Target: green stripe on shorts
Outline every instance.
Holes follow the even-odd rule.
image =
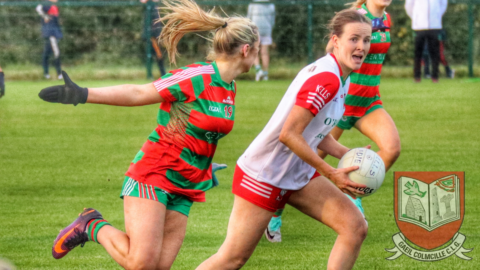
[[[344,130],[349,130],[353,127],[354,127],[356,123],[361,117],[349,116],[343,116],[342,118],[337,125],[340,128]],[[367,115],[375,110],[382,108],[384,107],[380,104],[377,104],[365,112],[365,113],[362,117],[366,116]]]
[[[192,205],[193,201],[182,195],[172,194],[158,187],[139,182],[129,177],[125,177],[120,198],[124,199],[124,196],[128,196],[147,199],[157,201],[165,205],[168,210],[176,211],[188,216]]]

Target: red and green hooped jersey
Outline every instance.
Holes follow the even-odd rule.
[[[229,84],[221,80],[216,63],[211,63],[197,63],[172,71],[154,82],[154,86],[165,101],[161,103],[157,119],[158,126],[150,135],[148,139],[131,164],[126,174],[137,181],[158,187],[170,193],[183,195],[194,201],[206,201],[204,192],[212,187],[211,162],[216,149],[218,140],[228,134],[232,129],[234,124],[236,87],[235,82]]]
[[[373,30],[370,49],[366,58],[360,69],[352,72],[350,76],[351,80],[349,91],[345,103],[346,110],[344,116],[359,118],[363,116],[374,107],[381,107],[382,103],[380,96],[379,90],[381,69],[387,52],[388,52],[391,42],[390,29],[380,30]],[[364,3],[357,11],[372,20],[376,19],[367,9]],[[383,25],[389,28],[391,26],[391,22],[389,14],[385,13],[382,19],[383,19]]]

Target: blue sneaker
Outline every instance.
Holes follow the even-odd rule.
[[[280,229],[282,225],[281,215],[277,217],[272,217],[266,230],[265,231],[265,235],[268,241],[273,242],[281,242],[281,233]]]

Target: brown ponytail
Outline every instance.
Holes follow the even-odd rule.
[[[247,18],[237,17],[224,18],[215,14],[213,9],[207,12],[203,10],[192,0],[163,0],[165,7],[160,8],[168,12],[159,21],[164,22],[165,25],[161,33],[159,38],[165,47],[168,53],[171,62],[176,63],[176,56],[178,55],[177,46],[181,38],[187,33],[211,31],[213,36],[211,40],[213,43],[213,52],[206,58],[209,60],[215,60],[216,54],[222,54],[233,55],[237,47],[243,44],[252,44],[258,40],[258,29],[256,25]]]

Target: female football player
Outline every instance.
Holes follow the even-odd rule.
[[[392,0],[358,0],[351,5],[360,13],[363,14],[372,21],[372,43],[368,55],[360,69],[353,71],[351,77],[351,82],[347,97],[345,100],[345,113],[338,125],[334,127],[331,133],[336,140],[340,138],[344,130],[348,130],[354,127],[378,145],[379,151],[377,152],[384,162],[387,171],[400,155],[400,140],[398,132],[394,122],[391,117],[383,107],[379,91],[380,75],[385,56],[389,49],[391,40],[390,33],[391,20],[385,9],[391,4]],[[281,220],[282,208],[273,217],[265,233],[266,238],[272,242],[281,242]],[[360,197],[353,199],[348,196],[362,213],[364,212]],[[320,157],[325,158],[327,153],[319,151]],[[331,41],[327,47],[327,50],[331,49]]]
[[[267,125],[238,160],[233,182],[234,203],[229,222],[226,239],[216,254],[201,264],[197,269],[239,269],[246,263],[256,247],[274,212],[288,203],[302,212],[332,228],[338,235],[328,262],[328,269],[349,269],[353,267],[367,232],[367,226],[361,214],[342,192],[355,196],[357,188],[366,186],[350,181],[347,174],[359,168],[357,166],[341,169],[336,169],[327,164],[316,152],[318,148],[333,156],[339,158],[349,150],[337,142],[329,133],[344,114],[344,102],[349,86],[352,71],[360,68],[370,48],[370,41],[372,32],[371,21],[361,14],[353,10],[345,10],[336,14],[330,24],[331,41],[333,45],[333,52],[301,70],[290,86]],[[316,171],[320,172],[323,176],[319,176]]]
[[[224,18],[203,10],[190,0],[177,0],[170,2],[165,2],[167,13],[162,20],[165,24],[160,37],[166,47],[171,61],[175,63],[178,42],[186,33],[212,31],[213,49],[208,58],[214,62],[192,64],[170,72],[155,82],[144,85],[125,85],[97,88],[80,88],[64,73],[65,85],[46,88],[39,93],[40,97],[47,101],[67,104],[90,103],[124,106],[137,106],[160,103],[157,126],[132,162],[127,172],[121,196],[124,200],[125,232],[119,230],[109,224],[97,210],[91,208],[85,209],[74,222],[60,232],[54,242],[52,253],[55,259],[61,258],[78,245],[84,245],[87,240],[101,244],[118,264],[127,269],[170,269],[183,242],[190,209],[193,203],[205,201],[205,191],[212,187],[211,163],[218,140],[230,132],[234,123],[236,86],[234,80],[239,74],[248,72],[259,52],[259,40],[258,29],[250,20],[240,17]]]

